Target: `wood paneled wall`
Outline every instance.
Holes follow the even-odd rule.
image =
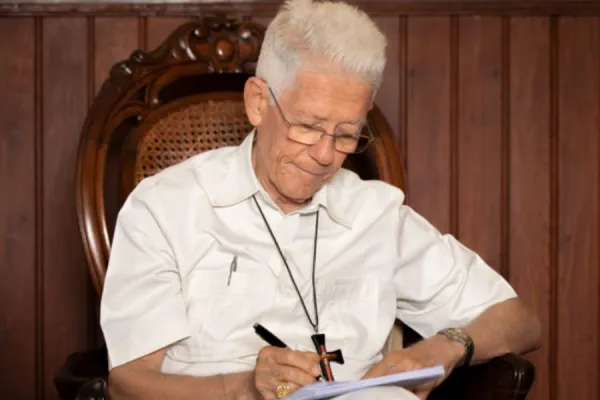
[[[530,397],[536,400],[600,399],[600,346],[598,335],[600,328],[600,23],[597,2],[518,2],[463,1],[460,10],[451,2],[389,2],[369,2],[372,13],[389,40],[389,63],[377,102],[400,138],[408,169],[408,202],[442,231],[456,234],[466,245],[475,249],[510,281],[524,299],[539,313],[544,328],[542,349],[530,356],[537,366],[537,379]],[[0,282],[0,397],[8,399],[56,399],[52,376],[70,352],[87,349],[99,339],[95,309],[96,298],[88,278],[75,213],[74,170],[79,134],[87,108],[113,64],[137,48],[152,49],[185,19],[185,8],[168,8],[104,7],[0,7],[0,11]],[[254,13],[256,20],[268,23],[275,1]],[[195,13],[202,11],[202,2],[192,6]]]

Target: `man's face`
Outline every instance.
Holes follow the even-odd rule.
[[[320,187],[337,172],[347,155],[336,150],[333,138],[325,135],[314,145],[301,144],[288,138],[289,128],[285,121],[284,116],[290,123],[317,126],[332,134],[338,124],[343,124],[345,130],[358,134],[371,104],[372,93],[369,85],[363,80],[351,74],[340,71],[322,72],[312,69],[306,69],[298,72],[294,85],[276,98],[283,112],[282,116],[276,104],[269,104],[258,128],[256,147],[253,161],[261,182],[269,193],[278,197],[275,201],[281,200],[301,204],[309,200]]]

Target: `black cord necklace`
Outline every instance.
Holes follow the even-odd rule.
[[[317,306],[317,301],[315,281],[315,272],[317,247],[319,215],[319,210],[317,210],[315,220],[315,228],[313,249],[312,278],[313,300],[315,316],[315,323],[312,319],[297,285],[287,261],[271,228],[264,214],[262,209],[257,200],[255,195],[252,196],[256,205],[268,230],[275,245],[286,268],[290,278],[293,284],[306,316],[315,333],[318,333],[319,323],[319,316]]]

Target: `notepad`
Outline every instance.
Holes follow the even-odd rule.
[[[314,400],[325,399],[364,389],[381,386],[396,386],[410,389],[421,385],[429,381],[438,379],[444,375],[444,368],[441,364],[437,366],[395,374],[361,380],[342,381],[317,383],[305,386],[299,389],[289,396],[284,399],[289,400]]]

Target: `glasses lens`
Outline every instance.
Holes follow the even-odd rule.
[[[336,137],[335,145],[337,150],[343,153],[352,153],[356,150],[358,141],[356,137],[347,135],[341,135]]]
[[[359,153],[365,150],[368,146],[373,136],[363,134],[357,137],[356,136],[340,134],[336,136],[335,143],[335,147],[337,151],[348,154]],[[319,142],[323,136],[328,135],[327,133],[314,127],[303,125],[291,125],[288,131],[288,137],[295,142],[311,146]],[[366,132],[370,132],[369,128],[365,128]]]
[[[308,126],[302,125],[292,125],[289,129],[288,133],[288,137],[292,140],[302,144],[309,145],[314,145],[319,141],[322,136],[323,132],[320,131]]]
[[[360,153],[366,150],[370,143],[373,139],[373,135],[370,127],[368,123],[366,123],[363,128],[360,135],[359,135],[358,139],[354,139],[354,147],[348,151],[345,151],[341,149],[339,151],[349,154],[353,154]]]

